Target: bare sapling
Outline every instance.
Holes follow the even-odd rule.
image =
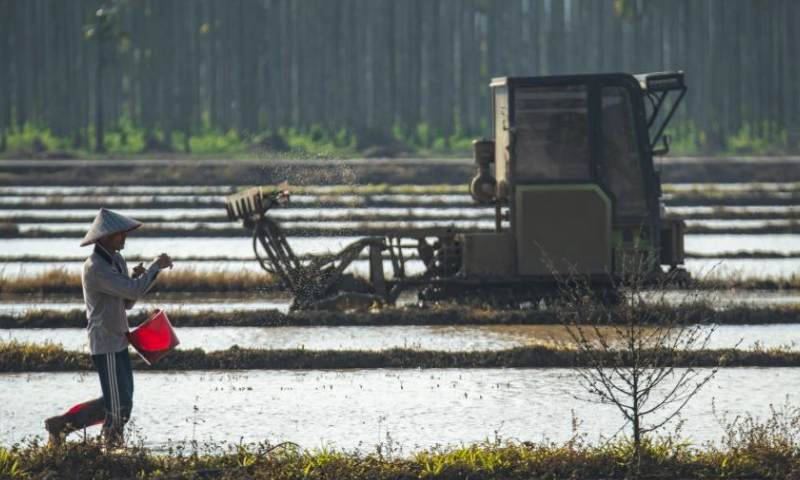
[[[622,414],[632,434],[632,449],[629,467],[629,476],[637,477],[641,469],[643,438],[675,419],[686,405],[717,373],[719,367],[698,369],[692,351],[706,349],[715,329],[713,309],[698,310],[700,289],[697,282],[686,282],[685,272],[655,273],[642,262],[623,276],[609,276],[600,286],[574,274],[567,276],[557,274],[560,293],[559,317],[577,350],[578,360],[574,367],[585,395],[574,395],[579,399],[615,406]],[[684,288],[677,291],[674,285],[679,276]]]

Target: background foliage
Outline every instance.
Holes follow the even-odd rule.
[[[800,45],[800,2],[789,0],[337,0],[175,0],[169,1],[143,0],[0,0],[0,148],[10,150],[93,149],[98,130],[112,153],[189,151],[201,152],[305,152],[312,148],[332,154],[361,153],[376,145],[389,150],[373,153],[403,154],[403,148],[465,151],[470,137],[490,134],[490,78],[497,76],[565,74],[587,72],[685,70],[690,91],[673,129],[675,148],[684,153],[775,153],[800,151],[800,54],[793,46]]]

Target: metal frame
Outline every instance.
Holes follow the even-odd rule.
[[[265,215],[269,208],[288,202],[288,192],[280,191],[266,193],[260,189],[252,189],[226,197],[226,206],[230,220],[242,220],[245,227],[253,231],[253,246],[257,259],[264,270],[275,275],[295,297],[292,309],[313,308],[335,295],[358,294],[341,286],[345,269],[366,250],[370,263],[370,283],[373,290],[368,296],[383,303],[393,303],[404,289],[412,287],[426,287],[463,293],[464,287],[546,290],[554,279],[541,275],[521,277],[518,270],[519,264],[517,237],[517,187],[573,185],[594,185],[614,203],[616,199],[608,187],[601,183],[600,169],[603,165],[602,106],[601,94],[604,87],[621,87],[629,93],[637,141],[641,174],[646,197],[647,212],[640,225],[649,228],[654,251],[659,251],[661,221],[659,207],[660,184],[653,162],[653,149],[686,92],[682,73],[654,74],[660,87],[650,92],[646,88],[648,76],[637,77],[621,73],[540,77],[500,77],[492,80],[493,131],[497,131],[494,88],[505,87],[508,98],[507,121],[509,138],[508,179],[509,228],[512,269],[517,276],[506,279],[465,278],[453,269],[459,264],[456,235],[464,232],[449,228],[424,229],[406,234],[364,238],[352,243],[338,253],[305,260],[295,255],[278,223]],[[517,184],[517,137],[515,129],[515,96],[518,88],[571,86],[584,85],[587,90],[589,178],[576,180],[536,180]],[[418,251],[425,264],[425,271],[417,275],[406,275],[406,261],[414,256],[408,254],[409,249]],[[655,135],[651,137],[650,130],[655,124],[670,90],[680,92]],[[383,269],[383,262],[387,255],[395,278],[386,279]],[[618,218],[612,213],[610,227],[631,224],[630,219]],[[438,238],[441,245],[437,250],[426,243],[426,238]],[[590,281],[609,282],[608,276],[588,275]],[[654,110],[648,116],[645,96]],[[267,258],[259,253],[259,245]]]
[[[653,150],[688,89],[683,82],[682,72],[643,75],[638,78],[629,74],[619,73],[551,76],[543,77],[495,77],[490,84],[491,88],[506,87],[508,97],[508,123],[510,131],[508,177],[510,185],[509,197],[512,262],[517,269],[519,261],[517,253],[516,199],[515,186],[545,184],[553,185],[587,183],[580,180],[538,180],[519,183],[516,177],[517,143],[515,132],[515,96],[519,88],[536,87],[551,87],[584,85],[587,91],[589,156],[591,181],[596,183],[616,203],[616,198],[607,186],[600,182],[599,170],[604,162],[603,154],[601,90],[605,87],[620,87],[628,92],[634,117],[634,123],[639,153],[640,169],[645,192],[647,213],[646,218],[638,220],[643,226],[648,225],[650,230],[650,238],[656,251],[660,248],[660,210],[659,206],[660,184],[653,161]],[[666,117],[655,134],[651,137],[650,132],[670,91],[679,91],[679,95],[672,105]],[[676,87],[647,91],[650,76],[654,78],[674,78]],[[648,117],[644,97],[651,101],[653,112]],[[630,219],[618,218],[612,218],[612,224],[629,223]],[[493,111],[493,132],[495,127],[496,116]]]

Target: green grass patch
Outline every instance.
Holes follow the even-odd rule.
[[[620,479],[629,478],[628,465],[632,448],[629,440],[623,439],[600,445],[588,444],[579,436],[563,444],[503,441],[499,438],[478,444],[458,446],[444,446],[418,451],[404,456],[392,451],[391,446],[379,445],[374,452],[343,451],[327,448],[303,450],[290,443],[275,445],[266,443],[248,444],[243,443],[206,445],[201,449],[195,444],[174,444],[161,454],[134,444],[123,453],[106,454],[97,441],[70,442],[61,447],[50,447],[33,442],[0,449],[0,477],[5,478],[42,478],[107,480],[125,478],[154,479],[211,479],[241,480],[258,478],[281,479],[368,479],[381,480],[416,479],[529,480]],[[669,437],[647,439],[643,445],[639,478],[670,480],[701,479],[791,479],[800,476],[800,450],[797,433],[796,409],[788,409],[762,421],[746,415],[739,424],[724,425],[725,434],[721,442],[699,448]]]

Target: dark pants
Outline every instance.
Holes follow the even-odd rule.
[[[132,369],[128,349],[119,352],[106,354],[92,355],[92,359],[98,371],[100,379],[106,416],[103,428],[108,431],[112,431],[118,434],[122,433],[124,426],[131,416],[134,386]]]

